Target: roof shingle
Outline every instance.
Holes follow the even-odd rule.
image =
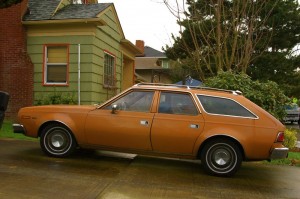
[[[144,56],[142,57],[153,57],[162,58],[166,58],[166,57],[165,53],[162,52],[152,48],[148,46],[145,46],[144,49]]]
[[[55,11],[61,0],[29,0],[29,12],[24,16],[23,20],[26,21],[30,21],[51,20],[74,19],[83,19],[96,18],[98,14],[104,10],[111,5],[113,4],[111,3],[89,4],[70,4],[59,10],[53,15]]]

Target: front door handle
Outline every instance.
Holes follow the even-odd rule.
[[[193,128],[198,129],[199,127],[199,125],[197,124],[192,124],[191,123],[190,128]]]

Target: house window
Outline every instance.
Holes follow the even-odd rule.
[[[158,59],[156,62],[156,66],[158,66],[165,69],[169,68],[169,65],[168,60],[164,59]]]
[[[162,68],[166,68],[165,69],[169,68],[169,64],[168,60],[163,60],[162,63]]]
[[[45,46],[45,55],[44,76],[44,84],[47,85],[67,85],[68,83],[68,52],[69,50],[67,45],[57,45],[59,46],[50,45],[48,46]]]
[[[112,87],[115,86],[115,57],[110,54],[106,53],[104,53],[104,86],[108,87]]]

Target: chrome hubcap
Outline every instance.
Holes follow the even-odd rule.
[[[225,143],[216,143],[210,147],[207,152],[206,157],[207,166],[213,171],[216,173],[225,173],[229,172],[233,169],[234,169],[237,163],[237,155],[234,149],[229,144]]]
[[[230,154],[227,152],[223,150],[221,150],[220,149],[215,152],[214,160],[216,163],[217,164],[221,166],[225,165],[226,164],[230,161]]]
[[[63,146],[64,142],[65,142],[63,136],[62,136],[58,134],[55,135],[51,137],[51,142],[53,146],[58,148],[62,146]]]
[[[45,137],[45,141],[44,141],[46,149],[53,154],[61,154],[65,153],[71,148],[72,144],[72,139],[68,132],[65,128],[61,127],[54,127],[48,131],[46,136]]]

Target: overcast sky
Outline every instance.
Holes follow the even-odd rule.
[[[136,40],[144,40],[145,45],[149,46],[157,50],[162,51],[162,46],[168,45],[172,45],[171,36],[171,32],[178,36],[179,27],[176,23],[176,19],[170,12],[166,6],[162,2],[162,0],[102,0],[98,0],[99,3],[114,3],[121,25],[126,39],[130,40],[134,45]]]

